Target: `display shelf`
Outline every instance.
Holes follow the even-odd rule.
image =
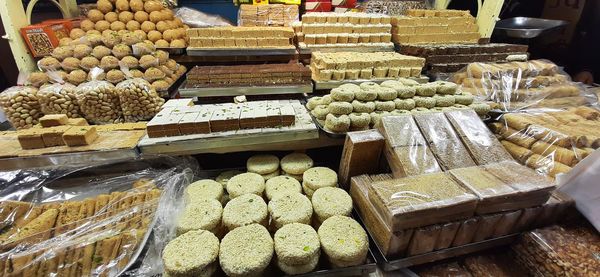
[[[367,46],[351,46],[347,47],[333,46],[313,46],[307,47],[298,46],[298,53],[301,55],[310,55],[314,52],[318,51],[319,52],[390,52],[395,50],[394,43],[386,43],[385,45]]]
[[[135,147],[128,149],[123,149],[95,151],[68,153],[54,154],[33,156],[4,158],[0,159],[0,167],[3,170],[11,170],[55,166],[86,166],[99,163],[110,162],[128,161],[137,158],[139,154]]]
[[[284,56],[295,55],[298,53],[295,48],[291,47],[287,48],[249,48],[239,49],[231,48],[233,49],[215,48],[195,48],[187,47],[187,56],[206,56],[217,57],[244,56]]]
[[[332,89],[337,87],[343,84],[358,84],[369,81],[374,82],[379,84],[385,81],[392,80],[396,80],[399,78],[384,78],[380,79],[360,79],[352,80],[330,81],[313,81],[316,90],[323,90]],[[430,80],[427,76],[423,75],[420,77],[409,77],[408,79],[414,80],[420,83],[426,83]]]
[[[305,84],[281,86],[265,86],[243,87],[216,87],[194,88],[186,88],[186,82],[183,82],[178,90],[181,97],[197,97],[201,98],[206,97],[234,96],[243,95],[270,95],[293,94],[297,94],[312,93],[313,89],[312,84]]]

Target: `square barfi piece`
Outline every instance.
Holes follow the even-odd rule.
[[[91,126],[81,126],[77,127],[73,127],[64,132],[62,137],[66,145],[71,147],[76,146],[82,146],[91,144],[95,140],[96,140],[98,136],[95,127]]]
[[[60,146],[65,145],[64,140],[63,142],[62,136],[65,132],[71,128],[73,126],[54,126],[56,127],[52,127],[44,129],[43,128],[42,137],[45,147]]]
[[[42,135],[43,129],[33,128],[31,129],[24,130],[18,131],[18,133],[17,138],[23,150],[24,149],[33,149],[44,148],[45,146],[44,141],[43,143]]]
[[[50,115],[45,115],[41,117],[39,121],[43,128],[44,127],[51,127],[56,126],[67,125],[68,121],[68,119],[67,115],[63,114],[48,114]]]
[[[89,125],[85,118],[69,118],[67,124],[67,125],[72,126],[87,126]]]

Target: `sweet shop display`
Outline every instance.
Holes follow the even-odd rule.
[[[390,16],[379,14],[357,13],[321,13],[313,12],[303,15],[301,22],[293,25],[296,35],[296,39],[300,48],[320,47],[337,47],[378,46],[389,44],[391,41],[390,26]]]
[[[426,5],[425,1],[421,0],[404,0],[400,1],[380,0],[374,0],[370,1],[367,1],[365,9],[367,13],[379,13],[386,14],[392,16],[397,16],[406,14],[406,10],[419,9],[425,9]]]
[[[186,88],[223,87],[256,86],[270,86],[293,85],[310,84],[310,69],[298,63],[290,63],[286,64],[273,64],[251,65],[223,66],[197,66],[193,68],[187,73],[186,84]]]
[[[470,63],[477,62],[493,62],[497,63],[501,62],[520,61],[528,60],[527,45],[491,43],[489,44],[435,44],[431,45],[425,44],[410,44],[402,45],[399,52],[406,55],[421,57],[426,58],[426,64],[425,69],[431,73],[449,73],[456,72],[462,69]]]
[[[395,79],[399,77],[420,77],[424,63],[424,59],[390,52],[361,53],[351,52],[338,52],[334,53],[314,52],[312,55],[310,64],[313,80],[320,81],[362,80],[379,79]]]
[[[294,35],[294,30],[290,27],[214,27],[210,28],[193,28],[186,30],[190,40],[190,48],[195,49],[225,49],[248,48],[293,48],[292,39]]]
[[[454,10],[427,10],[411,9],[406,11],[406,15],[392,17],[391,21],[392,27],[392,42],[399,44],[431,44],[468,43],[474,44],[478,42],[480,37],[475,19],[468,11]]]
[[[281,26],[279,27],[288,26],[292,26],[293,23],[299,21],[299,11],[297,5],[270,4],[266,5],[256,5],[242,4],[239,9],[238,18],[238,26]]]

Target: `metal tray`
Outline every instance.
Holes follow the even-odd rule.
[[[212,97],[227,96],[250,95],[266,95],[289,94],[297,94],[312,93],[313,89],[312,84],[285,85],[275,86],[259,86],[237,87],[216,87],[194,88],[186,88],[187,83],[183,82],[179,88],[179,94],[183,97]]]
[[[258,56],[280,56],[295,55],[298,53],[295,47],[291,47],[287,48],[251,48],[243,49],[233,48],[229,49],[225,48],[187,48],[187,55],[192,56]]]
[[[546,33],[563,28],[569,24],[569,22],[562,20],[555,20],[535,18],[525,17],[516,17],[512,18],[504,19],[497,22],[495,28],[498,32],[509,37],[529,39],[538,37]]]

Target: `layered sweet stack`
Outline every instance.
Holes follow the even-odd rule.
[[[190,48],[207,48],[226,49],[247,47],[250,48],[293,48],[291,41],[294,35],[293,29],[288,27],[214,27],[210,28],[198,28],[188,29],[187,33],[190,38]]]
[[[238,17],[238,26],[291,26],[292,22],[298,21],[299,17],[298,5],[271,4],[267,5],[256,5],[242,4],[240,7]]]
[[[300,64],[294,63],[286,64],[273,64],[251,65],[221,66],[195,66],[187,75],[187,87],[218,87],[241,86],[261,86],[280,85],[303,84],[310,84],[310,79],[311,71],[306,67]]]
[[[401,44],[418,44],[425,43],[429,44],[452,43],[477,43],[480,37],[475,19],[468,11],[452,10],[423,10],[415,9],[406,11],[406,16],[401,16],[393,17],[391,21],[393,27],[392,32],[393,42]]]

